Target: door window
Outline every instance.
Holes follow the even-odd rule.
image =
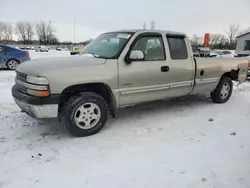
[[[145,57],[143,61],[155,61],[164,60],[166,59],[165,55],[165,51],[163,42],[162,37],[154,36],[150,37],[149,36],[145,37],[141,37],[137,40],[135,44],[132,48],[132,52],[134,50],[139,50],[143,52]]]
[[[3,52],[3,49],[0,45],[0,52]]]

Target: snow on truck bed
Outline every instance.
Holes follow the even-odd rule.
[[[62,126],[54,122],[48,123],[38,122],[20,111],[13,101],[10,90],[14,82],[15,72],[2,70],[0,74],[0,188],[23,188],[32,187],[43,188],[58,187],[62,188],[75,187],[136,188],[227,188],[231,187],[244,188],[250,188],[250,83],[245,83],[235,88],[231,99],[225,104],[220,105],[212,103],[206,95],[191,96],[173,100],[157,102],[139,107],[119,110],[115,120],[110,119],[105,127],[100,133],[93,136],[82,138],[73,138],[68,135]],[[60,52],[48,52],[55,56],[61,56]],[[42,55],[38,52],[31,55],[35,58],[37,54]]]

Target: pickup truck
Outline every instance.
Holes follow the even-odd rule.
[[[15,84],[12,89],[12,94],[17,105],[25,112],[38,119],[57,118],[66,128],[71,135],[79,137],[92,135],[100,131],[104,126],[107,120],[109,114],[114,117],[117,108],[132,106],[151,101],[166,99],[197,93],[211,93],[212,100],[216,103],[226,103],[232,94],[233,86],[232,80],[238,81],[239,84],[245,81],[248,68],[250,65],[248,59],[242,58],[233,58],[229,59],[213,58],[196,59],[193,57],[191,44],[187,36],[183,33],[166,31],[150,30],[121,30],[102,34],[85,47],[79,56],[73,56],[64,58],[42,59],[31,60],[22,64],[17,68],[16,73]]]

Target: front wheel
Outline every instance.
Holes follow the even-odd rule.
[[[218,85],[215,90],[211,93],[211,97],[214,102],[217,103],[224,103],[228,101],[231,96],[233,89],[233,85],[232,80],[228,77],[222,77]]]
[[[71,97],[68,102],[64,105],[62,115],[62,119],[65,126],[69,133],[74,136],[79,137],[89,136],[98,133],[104,126],[107,120],[108,114],[108,108],[106,103],[104,99],[99,95],[95,93],[89,92],[85,92],[87,93],[82,93],[76,96]]]

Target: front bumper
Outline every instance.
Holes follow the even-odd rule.
[[[16,85],[14,85],[12,89],[12,94],[17,105],[25,112],[33,117],[40,119],[55,118],[59,117],[58,116],[58,109],[59,99],[59,95],[52,95],[49,97],[44,97],[46,98],[32,96],[22,93],[18,90]]]

